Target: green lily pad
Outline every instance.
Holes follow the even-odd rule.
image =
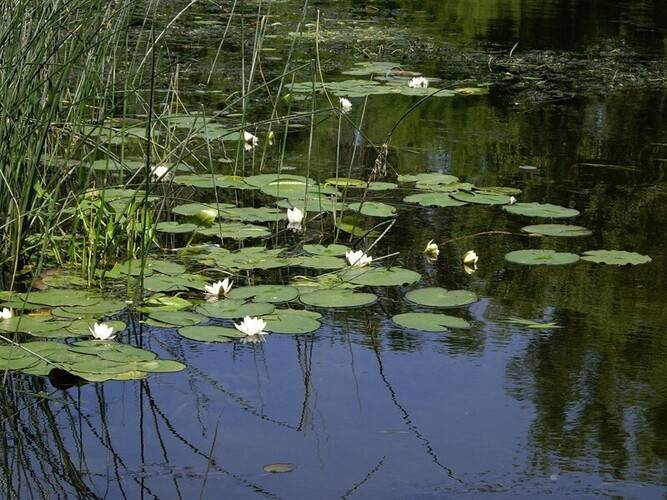
[[[15,316],[9,319],[0,320],[0,330],[7,332],[19,332],[28,333],[37,336],[41,336],[46,334],[64,330],[70,325],[70,321],[47,321],[48,317],[44,318],[25,316]]]
[[[369,191],[386,191],[395,189],[399,186],[397,184],[389,182],[374,181],[369,183],[367,187]]]
[[[140,311],[151,314],[160,311],[176,311],[188,308],[192,306],[191,302],[180,297],[160,294],[155,294],[146,300],[145,305],[139,308]]]
[[[267,236],[271,234],[267,228],[251,224],[233,223],[223,223],[221,224],[214,224],[210,227],[197,229],[197,233],[208,236],[216,236],[222,238],[229,238],[239,240],[249,238],[259,238]]]
[[[168,311],[160,312],[154,312],[149,315],[148,319],[159,324],[156,326],[193,326],[198,324],[207,319],[205,316],[192,312],[184,311]]]
[[[344,209],[345,205],[335,197],[324,195],[310,194],[305,198],[294,198],[284,199],[277,202],[277,206],[283,208],[298,208],[303,212],[313,212],[317,213],[324,212],[342,211]]]
[[[341,194],[335,187],[331,186],[322,185],[286,180],[281,180],[269,183],[261,187],[262,192],[271,196],[275,197],[293,199],[291,198],[304,199],[313,195],[317,196],[328,195],[340,196]]]
[[[539,235],[561,237],[579,237],[588,236],[592,234],[590,230],[582,226],[559,224],[540,224],[538,225],[531,225],[523,227],[522,230],[527,233]]]
[[[250,302],[246,302],[229,298],[228,299],[220,300],[216,302],[202,304],[196,308],[196,312],[212,318],[227,319],[242,318],[246,316],[260,316],[271,313],[276,308],[272,303]]]
[[[362,203],[351,203],[346,207],[350,210],[355,211],[367,216],[384,217],[388,217],[396,215],[396,208],[390,205],[380,202],[366,201]]]
[[[314,244],[307,244],[303,246],[303,250],[313,255],[332,256],[342,256],[351,249],[347,245],[333,244],[327,246]]]
[[[360,268],[349,268],[339,274],[340,278],[355,284],[370,286],[395,286],[412,284],[416,282],[421,278],[420,274],[414,271],[398,267],[387,268],[377,267],[362,267]]]
[[[135,362],[134,366],[136,370],[151,373],[170,373],[182,371],[186,368],[186,365],[180,362],[174,360],[158,359],[153,359],[155,360]]]
[[[594,263],[614,265],[636,265],[648,263],[652,261],[651,257],[633,252],[614,250],[594,250],[590,251],[586,251],[581,258],[583,260]]]
[[[200,226],[195,224],[189,223],[181,223],[174,221],[165,221],[159,222],[156,226],[156,231],[161,232],[173,234],[180,234],[191,233],[198,229]]]
[[[504,322],[508,323],[520,325],[525,327],[529,329],[549,329],[562,328],[555,322],[542,322],[516,317],[510,317]]]
[[[443,332],[447,331],[451,328],[458,329],[466,329],[470,328],[470,324],[464,319],[442,314],[416,312],[414,313],[407,313],[399,314],[393,317],[392,321],[398,325],[413,329],[434,332]]]
[[[331,307],[335,308],[354,307],[362,306],[374,303],[377,299],[376,294],[368,293],[356,292],[350,289],[344,288],[333,288],[331,289],[323,289],[301,295],[300,299],[304,304],[319,307]]]
[[[477,301],[477,297],[475,293],[467,290],[448,290],[436,287],[432,287],[409,291],[405,297],[410,301],[414,303],[431,307],[440,307],[444,308],[464,306],[473,303]]]
[[[276,309],[273,313],[262,318],[268,322],[265,330],[272,333],[291,334],[301,334],[310,333],[320,328],[321,324],[318,320],[321,316],[319,313],[304,310],[288,309]]]
[[[232,299],[249,300],[257,302],[279,303],[286,302],[296,299],[299,293],[297,288],[291,286],[279,285],[260,285],[256,286],[250,286],[235,288],[227,296]]]
[[[544,204],[533,202],[529,203],[517,203],[513,205],[508,205],[502,208],[508,213],[532,217],[554,218],[571,218],[579,215],[579,211],[573,209],[551,204]]]
[[[449,193],[441,192],[428,192],[426,193],[421,193],[410,195],[404,198],[403,201],[407,203],[417,203],[423,206],[450,207],[458,207],[467,205],[463,202],[452,198]]]
[[[234,328],[214,326],[188,326],[179,329],[178,331],[179,335],[192,340],[203,342],[229,342],[237,338],[242,338],[246,336]]]
[[[576,263],[579,259],[578,255],[570,253],[558,252],[551,250],[531,249],[529,250],[522,250],[510,252],[505,255],[505,259],[509,262],[517,264],[528,265],[564,265]]]
[[[362,189],[367,187],[367,183],[365,181],[358,179],[343,177],[325,179],[325,184],[330,185],[341,188],[358,188]]]
[[[292,182],[303,184],[307,183],[312,185],[316,184],[316,180],[302,176],[283,173],[272,173],[268,174],[261,174],[250,176],[245,178],[245,182],[251,186],[260,188],[275,182],[283,182],[287,183]]]
[[[286,266],[290,264],[290,260],[286,258],[278,257],[284,250],[280,248],[276,249],[267,249],[263,247],[246,247],[236,252],[223,254],[215,256],[215,263],[220,266],[235,270],[272,269]]]
[[[190,217],[195,217],[205,210],[212,210],[219,212],[223,209],[235,207],[235,205],[226,203],[221,203],[217,204],[215,203],[190,203],[178,205],[172,209],[172,213]]]
[[[147,259],[146,264],[147,269],[162,274],[172,276],[184,274],[186,270],[185,266],[179,263],[167,260]]]
[[[208,174],[194,174],[190,175],[178,175],[174,177],[172,182],[175,184],[188,186],[205,189],[222,188],[248,189],[252,189],[252,187],[246,183],[242,177],[230,175],[222,175],[218,174],[214,175]]]
[[[438,173],[421,173],[416,175],[408,174],[398,176],[398,183],[411,182],[418,182],[427,185],[450,184],[458,182],[459,178],[453,175]]]
[[[62,306],[61,310],[70,315],[76,315],[76,317],[89,316],[106,316],[115,314],[121,311],[127,307],[127,304],[123,301],[111,299],[97,303],[97,304],[77,306]]]
[[[60,288],[62,289],[50,289],[42,291],[37,291],[26,294],[16,294],[22,298],[26,298],[29,303],[53,307],[62,306],[80,306],[96,304],[102,300],[102,296],[97,293],[87,290],[83,290]]]
[[[341,269],[347,265],[345,260],[339,257],[320,255],[310,255],[306,256],[300,256],[292,258],[291,265],[314,269]]]
[[[458,192],[451,193],[451,197],[459,201],[469,203],[489,205],[505,205],[510,203],[510,199],[508,195],[478,191],[468,192],[464,191],[460,191]]]
[[[220,214],[223,218],[251,222],[264,222],[281,221],[287,219],[286,211],[277,208],[265,207],[253,208],[255,207],[245,207],[243,208],[235,207],[221,210]]]

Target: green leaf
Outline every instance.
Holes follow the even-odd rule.
[[[340,269],[346,266],[346,261],[339,257],[319,255],[313,255],[309,256],[299,256],[292,258],[291,263],[292,266],[297,266],[314,269]]]
[[[549,204],[543,204],[532,202],[530,203],[517,203],[513,205],[508,205],[503,207],[503,210],[511,214],[533,217],[554,218],[571,218],[579,215],[579,211],[557,205]]]
[[[303,246],[303,250],[313,255],[332,256],[342,256],[351,249],[347,245],[333,244],[327,246],[314,244],[307,244]]]
[[[468,192],[464,191],[451,193],[451,197],[459,201],[469,203],[489,205],[505,205],[510,203],[510,199],[509,196],[502,194],[491,193],[480,191]]]
[[[526,265],[564,265],[576,263],[579,259],[578,255],[570,253],[557,252],[553,250],[548,250],[532,249],[530,250],[521,250],[511,252],[505,255],[505,260],[512,263]]]
[[[522,318],[516,317],[510,317],[504,322],[508,323],[520,325],[525,327],[529,329],[549,329],[562,328],[555,322],[540,322]]]
[[[522,230],[527,233],[539,235],[559,237],[577,237],[588,236],[592,234],[590,230],[582,226],[559,224],[540,224],[538,225],[531,225],[523,227]]]
[[[196,312],[209,317],[224,319],[242,318],[246,316],[260,316],[271,313],[275,308],[274,304],[257,302],[246,302],[229,298],[215,302],[202,304],[196,308]]]
[[[581,258],[586,261],[596,263],[614,265],[636,265],[648,263],[652,261],[651,257],[633,252],[614,250],[594,250],[590,251],[586,251]]]
[[[431,307],[440,307],[444,308],[464,306],[473,303],[477,301],[477,297],[475,293],[465,290],[448,290],[441,288],[432,287],[409,291],[405,297],[410,301],[414,303]]]
[[[443,314],[415,312],[417,313],[405,313],[396,315],[391,319],[398,325],[418,330],[437,332],[443,332],[447,331],[451,328],[458,329],[466,329],[470,328],[470,324],[466,320],[459,318]]]
[[[402,200],[407,203],[417,203],[423,206],[450,207],[459,207],[467,204],[463,202],[452,198],[449,193],[439,192],[429,192],[425,193],[414,194],[406,197]]]
[[[193,312],[183,311],[169,311],[159,312],[150,313],[148,319],[157,322],[162,326],[164,325],[169,326],[192,326],[200,323],[207,319],[206,317]]]
[[[231,299],[251,300],[255,302],[260,302],[277,303],[290,301],[296,299],[299,294],[298,289],[292,286],[278,285],[259,285],[257,286],[249,286],[232,289],[228,296]]]
[[[234,328],[221,327],[217,326],[189,326],[178,329],[179,335],[192,340],[204,342],[229,342],[236,338],[242,338],[246,336]]]
[[[321,316],[319,313],[304,310],[288,309],[276,309],[272,314],[262,317],[267,323],[265,330],[272,333],[293,334],[301,334],[310,333],[320,328],[321,324],[318,320]]]
[[[355,307],[362,306],[374,303],[377,299],[377,295],[370,293],[364,293],[358,292],[345,288],[333,288],[331,289],[323,289],[301,295],[300,299],[304,304],[319,307],[339,308],[350,307]]]
[[[362,203],[350,203],[347,207],[348,210],[356,211],[364,215],[380,217],[388,217],[396,215],[396,208],[381,202],[366,201]]]
[[[413,284],[421,278],[420,274],[414,271],[398,267],[387,268],[377,267],[366,267],[356,268],[352,267],[344,271],[339,274],[340,278],[355,284],[370,286],[393,286]]]

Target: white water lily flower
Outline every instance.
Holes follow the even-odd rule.
[[[220,296],[220,295],[225,296],[229,293],[233,286],[233,282],[226,277],[224,280],[216,282],[210,285],[204,285],[206,295],[211,296],[216,298]]]
[[[361,250],[356,251],[348,251],[344,254],[350,266],[358,267],[362,267],[366,266],[372,262],[372,257],[366,254]]]
[[[89,330],[94,339],[103,341],[112,339],[116,336],[113,334],[114,328],[104,323],[96,323],[91,327],[89,327]]]
[[[467,265],[464,264],[463,268],[465,273],[470,275],[471,274],[475,273],[477,270],[477,266],[475,265],[471,266]]]
[[[414,77],[408,82],[408,86],[411,88],[425,88],[429,86],[429,81],[427,78],[421,77]]]
[[[245,140],[244,149],[247,151],[251,151],[259,144],[259,140],[256,136],[251,133],[250,133],[246,131],[243,132],[244,142]]]
[[[155,165],[151,167],[151,176],[154,180],[158,181],[163,180],[168,180],[171,176],[171,172],[168,166],[162,165]]]
[[[13,310],[10,308],[3,308],[0,312],[0,319],[11,319],[14,315]]]
[[[517,202],[517,198],[513,197],[515,196],[510,196],[509,200],[509,204],[512,205],[513,205]]]
[[[437,244],[432,240],[430,240],[426,246],[424,250],[424,254],[425,254],[430,258],[437,258],[439,254],[439,248]]]
[[[268,333],[263,331],[266,326],[266,321],[258,317],[254,317],[246,316],[240,324],[234,323],[235,328],[239,331],[250,337],[264,335]]]
[[[471,251],[466,252],[463,257],[463,261],[464,265],[470,265],[475,266],[478,261],[479,257],[478,256],[474,250],[469,250]]]
[[[303,221],[304,215],[303,211],[298,208],[299,207],[295,207],[290,209],[288,207],[287,212],[287,214],[288,222],[292,224],[293,223],[299,224]]]
[[[339,100],[341,108],[342,113],[349,113],[352,109],[352,105],[351,101],[344,97],[341,97]]]

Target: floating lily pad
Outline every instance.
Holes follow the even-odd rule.
[[[523,227],[521,230],[527,233],[539,235],[561,237],[579,237],[588,236],[592,234],[590,230],[582,226],[559,224],[540,224],[538,225],[532,225]]]
[[[202,304],[195,309],[197,313],[210,317],[221,319],[227,319],[242,318],[246,316],[260,316],[271,313],[275,308],[274,304],[257,302],[246,302],[229,298],[215,302]]]
[[[265,330],[272,333],[295,334],[301,334],[310,333],[320,328],[321,324],[318,320],[321,316],[319,313],[304,310],[288,309],[276,309],[273,313],[262,318],[268,322]]]
[[[347,209],[358,212],[364,215],[380,217],[388,217],[396,215],[396,208],[390,205],[380,202],[366,201],[362,203],[350,203],[347,207]]]
[[[332,256],[342,256],[351,249],[347,245],[333,244],[327,246],[314,244],[307,244],[303,246],[303,250],[313,255]]]
[[[207,210],[214,210],[218,212],[223,209],[235,207],[235,205],[226,203],[189,203],[185,204],[182,204],[172,208],[172,213],[191,217],[199,215],[202,211]]]
[[[510,317],[504,322],[508,323],[520,325],[526,328],[531,329],[549,329],[562,328],[555,322],[542,322],[516,317]]]
[[[174,360],[158,359],[147,361],[142,361],[134,363],[134,368],[139,371],[154,373],[171,373],[181,371],[185,369],[186,365],[180,362]]]
[[[156,224],[156,231],[161,232],[173,234],[180,234],[191,233],[198,229],[200,226],[195,224],[189,223],[181,223],[174,221],[163,221]]]
[[[250,185],[259,188],[277,182],[294,182],[300,184],[308,184],[315,185],[317,181],[306,177],[297,175],[282,173],[273,173],[269,174],[261,174],[250,176],[245,178],[245,182]]]
[[[413,313],[405,313],[396,315],[391,319],[398,325],[413,329],[434,332],[443,332],[447,331],[451,328],[456,329],[466,329],[470,328],[470,324],[464,319],[442,314],[417,312]]]
[[[236,270],[271,269],[286,266],[290,264],[290,259],[278,257],[284,250],[280,248],[276,249],[267,249],[263,247],[246,247],[234,253],[227,253],[215,256],[215,261],[217,265],[227,268]]]
[[[229,238],[239,240],[249,238],[259,238],[267,236],[271,234],[267,228],[251,224],[233,223],[224,223],[222,224],[215,224],[207,228],[199,228],[196,233],[208,236],[216,236],[222,238]]]
[[[251,222],[268,222],[286,220],[287,218],[286,211],[277,208],[265,207],[253,208],[255,207],[246,207],[242,208],[236,207],[234,208],[222,209],[220,214],[223,218]]]
[[[614,250],[593,250],[585,252],[581,258],[586,261],[603,264],[616,265],[636,265],[648,263],[652,261],[651,257],[633,252]]]
[[[45,334],[64,330],[70,325],[70,321],[56,321],[48,320],[49,317],[42,318],[38,317],[22,316],[15,316],[8,319],[0,320],[0,330],[7,332],[19,332],[28,333],[37,336],[48,336]]]
[[[335,308],[354,307],[362,306],[374,303],[377,299],[376,294],[368,293],[356,292],[350,289],[344,288],[333,288],[331,289],[323,289],[301,295],[300,299],[304,304],[319,307],[331,307]]]
[[[123,301],[110,299],[100,302],[96,304],[76,306],[65,306],[61,307],[61,310],[67,313],[72,317],[71,315],[76,315],[76,317],[80,317],[89,315],[98,316],[106,316],[115,314],[121,311],[127,307],[127,304]]]
[[[414,271],[398,267],[387,268],[379,267],[362,267],[360,268],[350,268],[340,273],[340,278],[355,284],[370,286],[395,286],[412,284],[416,282],[421,278],[420,274]]]
[[[233,339],[245,337],[245,335],[234,328],[214,326],[189,326],[178,329],[178,333],[182,336],[189,339],[204,342],[231,342]]]
[[[427,185],[450,184],[458,182],[459,178],[452,175],[440,173],[421,173],[416,175],[408,174],[398,176],[398,182],[418,182]]]
[[[60,288],[62,289],[50,289],[42,291],[37,291],[26,294],[16,294],[22,298],[26,298],[29,303],[54,307],[61,306],[80,306],[96,304],[102,300],[102,297],[97,293],[87,290],[83,290]]]
[[[579,211],[573,209],[551,204],[544,204],[533,202],[528,203],[517,203],[513,205],[508,205],[502,208],[508,213],[532,217],[554,218],[571,218],[579,215]]]
[[[300,199],[296,198],[283,199],[277,202],[277,206],[283,208],[298,208],[303,212],[317,212],[315,213],[325,212],[342,211],[346,206],[334,196],[310,194],[305,198]]]
[[[186,309],[192,306],[191,302],[180,297],[160,294],[155,294],[146,300],[145,305],[139,308],[140,312],[151,313],[157,312],[176,311]]]
[[[570,253],[558,252],[551,250],[532,249],[530,250],[521,250],[511,252],[505,255],[505,259],[509,262],[517,264],[528,265],[564,265],[576,263],[579,259],[578,255]]]
[[[278,303],[290,301],[296,299],[299,293],[297,288],[291,286],[279,285],[260,285],[256,286],[250,286],[235,288],[228,294],[229,298],[234,299],[247,300],[249,299],[256,302]]]
[[[243,177],[230,175],[226,175],[196,174],[191,175],[178,175],[173,178],[173,183],[176,184],[206,189],[221,188],[252,189],[252,186],[248,185],[244,180]]]
[[[405,297],[410,301],[422,305],[433,307],[440,307],[444,308],[453,307],[458,307],[470,304],[477,301],[477,297],[475,293],[467,290],[448,290],[441,288],[432,287],[409,291]]]
[[[341,269],[347,265],[346,261],[339,257],[320,255],[310,255],[306,256],[300,256],[292,258],[291,265],[314,269]]]
[[[509,196],[516,196],[521,194],[522,190],[517,188],[512,187],[498,186],[492,186],[490,187],[485,187],[481,188],[482,191],[493,193],[503,194]]]
[[[426,193],[421,193],[410,195],[404,198],[403,201],[407,203],[417,203],[423,206],[450,207],[459,207],[467,204],[451,197],[449,193],[441,192],[428,192]]]
[[[369,191],[384,191],[396,189],[398,186],[397,184],[389,182],[374,181],[369,183],[367,187]]]
[[[367,183],[360,179],[358,179],[343,177],[334,178],[329,178],[325,180],[325,184],[335,186],[341,188],[367,188]]]
[[[183,311],[167,311],[161,312],[154,312],[149,315],[148,320],[156,323],[157,326],[192,326],[200,323],[207,319],[205,316],[193,312]]]
[[[331,195],[338,196],[341,194],[335,187],[288,180],[281,180],[269,183],[261,187],[261,191],[268,195],[281,198],[296,199],[304,199],[311,195],[321,196],[322,195]]]
[[[451,197],[462,202],[489,205],[505,205],[510,203],[510,199],[508,195],[478,191],[474,191],[470,192],[462,191],[451,193]]]

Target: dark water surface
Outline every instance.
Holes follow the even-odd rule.
[[[362,309],[323,311],[323,327],[311,336],[270,335],[265,345],[207,344],[187,340],[168,330],[134,332],[130,337],[156,352],[188,364],[186,372],[153,376],[144,381],[92,384],[52,394],[51,400],[29,406],[17,419],[16,428],[27,437],[27,443],[7,442],[5,472],[24,483],[18,496],[82,497],[135,498],[346,498],[575,497],[610,496],[661,498],[667,493],[667,272],[667,94],[636,91],[525,108],[497,95],[432,99],[411,113],[393,134],[389,156],[392,173],[449,172],[477,185],[521,187],[520,200],[554,203],[578,209],[582,214],[572,222],[592,229],[593,237],[539,240],[502,235],[484,236],[443,245],[438,262],[431,264],[420,253],[428,240],[443,241],[489,230],[517,232],[529,221],[508,215],[497,207],[421,208],[401,202],[407,191],[379,195],[399,208],[398,221],[377,250],[378,255],[400,250],[397,262],[424,275],[417,287],[432,286],[476,291],[481,300],[453,313],[471,320],[472,329],[438,333],[404,330],[390,321],[393,314],[416,309],[402,298],[406,289],[379,289],[380,304]],[[417,33],[467,45],[486,42],[539,48],[581,50],[589,43],[617,36],[646,53],[664,52],[667,7],[660,1],[436,0],[431,1],[321,2],[316,5],[329,15],[339,2],[354,19],[363,18],[368,6],[380,7],[380,16],[395,16]],[[523,248],[552,248],[578,252],[600,248],[631,250],[652,256],[651,264],[625,268],[580,263],[561,267],[522,267],[504,263],[504,253]],[[395,123],[417,98],[373,95],[368,101],[362,130],[369,139],[380,144]],[[321,179],[334,174],[338,120],[333,116],[317,124],[311,160]],[[352,128],[343,126],[340,153],[346,166],[356,146],[352,177],[368,177],[376,155]],[[303,173],[309,145],[307,130],[292,134],[284,163]],[[560,329],[528,330],[502,322],[511,316],[558,322]],[[459,257],[470,248],[481,256],[477,273],[464,274]],[[287,474],[267,474],[261,467],[274,462],[291,462],[298,468]],[[351,118],[359,124],[364,99],[354,99]],[[215,53],[217,40],[200,40],[201,50]],[[296,1],[275,7],[299,12]],[[33,470],[19,468],[20,456],[26,457]]]

